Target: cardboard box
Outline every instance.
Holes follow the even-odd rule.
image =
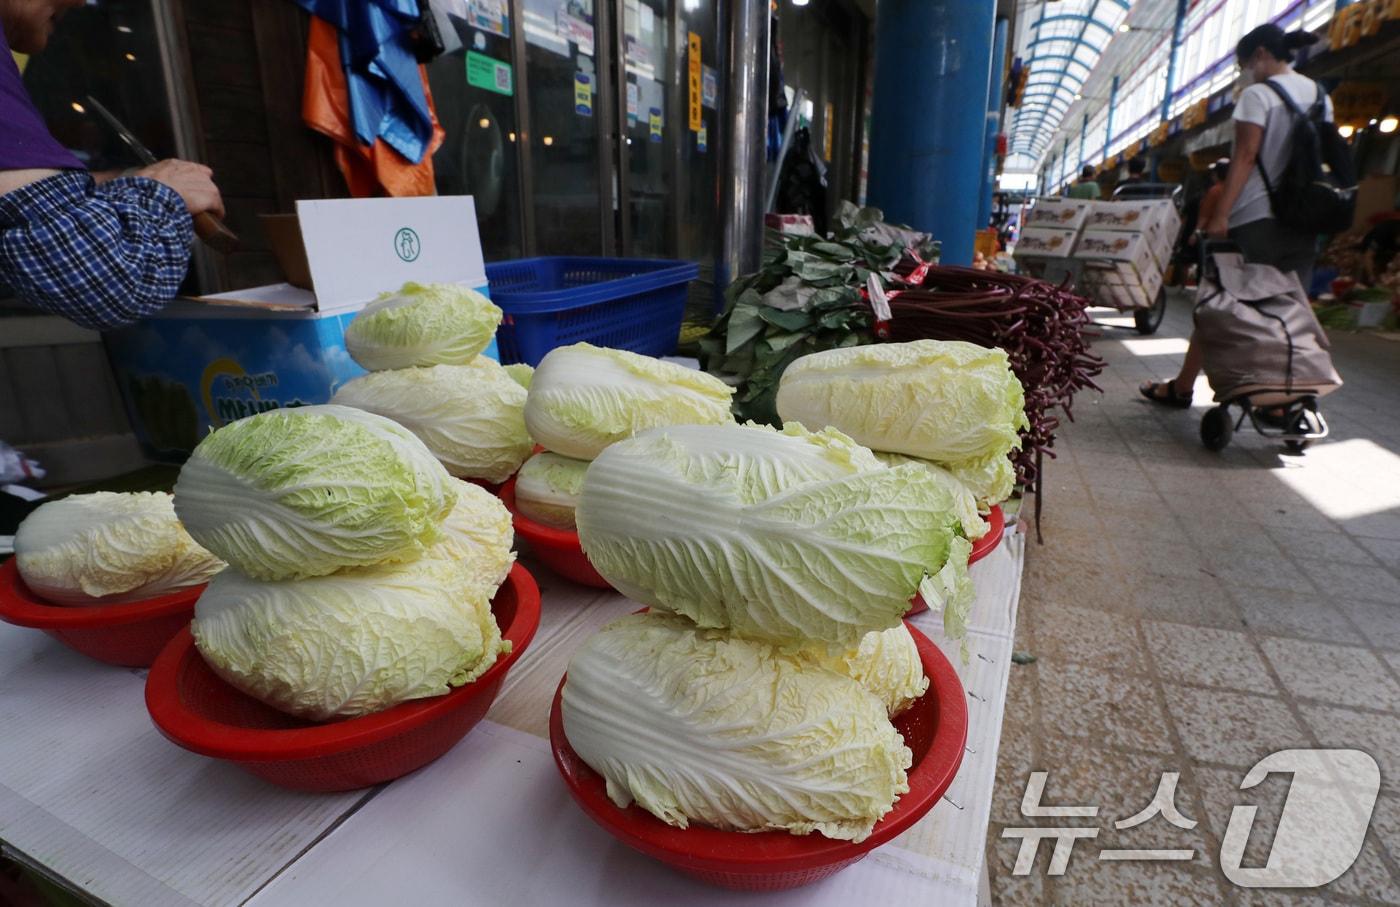
[[[1073,251],[1078,234],[1076,229],[1061,229],[1043,226],[1029,226],[1022,230],[1014,246],[1014,257],[1018,259],[1027,258],[1069,258]]]
[[[1151,305],[1162,285],[1163,271],[1146,233],[1114,230],[1084,230],[1074,252],[1074,258],[1094,263],[1086,266],[1081,282],[1085,289],[1103,304],[1126,308]]]
[[[1111,266],[1086,266],[1082,270],[1078,289],[1098,304],[1120,309],[1149,308],[1154,303],[1163,283],[1163,275],[1161,271],[1137,272],[1122,265]]]
[[[1083,226],[1090,210],[1090,200],[1055,197],[1042,197],[1035,200],[1033,205],[1025,214],[1025,227],[1051,227],[1078,231]]]
[[[364,372],[347,355],[343,332],[359,309],[382,292],[396,290],[407,281],[460,283],[489,295],[472,198],[468,197],[298,201],[298,211],[313,290],[284,283],[177,301],[150,319],[103,335],[111,362],[133,426],[148,457],[180,461],[208,431],[245,416],[280,407],[325,403],[342,383]],[[484,355],[497,358],[494,340]]]
[[[1173,202],[1168,199],[1114,200],[1095,201],[1086,219],[1085,230],[1138,232],[1147,235],[1149,245],[1158,262],[1163,268],[1170,259],[1181,228],[1181,220]]]

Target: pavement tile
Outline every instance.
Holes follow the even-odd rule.
[[[1392,708],[1400,707],[1400,687],[1373,653],[1363,648],[1283,638],[1265,638],[1260,641],[1261,647],[1288,692],[1295,697],[1353,706]]]
[[[1322,746],[1360,749],[1370,754],[1380,766],[1382,790],[1393,795],[1400,795],[1400,717],[1329,706],[1303,704],[1299,707],[1304,719],[1313,730]]]
[[[1170,754],[1172,745],[1166,729],[1166,721],[1148,680],[1073,664],[1040,659],[1037,663],[1040,681],[1042,722],[1046,730],[1070,737],[1097,741],[1105,746]]]
[[[1366,566],[1311,559],[1298,559],[1298,566],[1307,575],[1308,579],[1328,597],[1372,600],[1400,606],[1400,578],[1387,569],[1377,566]]]
[[[1116,671],[1143,673],[1149,670],[1146,653],[1139,640],[1135,620],[1120,614],[1098,609],[1047,602],[1035,609],[1032,618],[1036,626],[1036,637],[1041,641],[1034,654],[1059,661],[1087,664]]]
[[[1165,862],[1109,862],[1084,859],[1090,851],[1085,848],[1085,854],[1073,857],[1064,876],[1054,880],[1048,904],[1078,907],[1090,904],[1177,907],[1181,905],[1208,905],[1222,903],[1225,895],[1223,886],[1210,871],[1199,867]]]
[[[1246,692],[1274,694],[1279,691],[1246,633],[1212,628],[1150,621],[1143,621],[1143,627],[1149,648],[1160,676],[1180,683],[1215,686]]]
[[[1284,552],[1292,557],[1299,558],[1324,559],[1340,564],[1375,566],[1377,562],[1370,552],[1342,533],[1290,527],[1273,526],[1268,529],[1268,533]]]
[[[997,905],[1038,905],[1044,903],[1045,890],[1044,863],[1047,857],[1042,856],[1031,872],[1023,876],[1016,876],[1012,874],[1021,843],[1020,839],[1001,837],[1003,826],[994,822],[988,829],[987,856],[992,902]],[[1042,849],[1048,849],[1042,844]]]
[[[1366,640],[1377,649],[1400,650],[1400,603],[1390,604],[1371,601],[1356,601],[1342,600],[1337,603],[1338,608],[1350,616],[1355,625],[1365,628]]]
[[[1342,524],[1345,529],[1354,535],[1374,537],[1391,540],[1400,540],[1400,513],[1388,512],[1357,517],[1344,520]]]
[[[1188,754],[1196,761],[1248,767],[1264,756],[1284,748],[1310,745],[1306,732],[1297,722],[1282,700],[1275,698],[1166,684],[1165,692],[1168,711]]]
[[[1048,772],[1042,799],[1043,804],[1098,806],[1098,815],[1093,820],[1076,818],[1039,819],[1040,824],[1064,825],[1096,824],[1100,831],[1092,846],[1097,848],[1120,849],[1190,849],[1198,853],[1196,863],[1213,864],[1197,815],[1197,795],[1189,780],[1178,777],[1174,803],[1187,820],[1197,823],[1191,828],[1181,828],[1161,816],[1118,830],[1115,823],[1134,817],[1153,802],[1165,773],[1182,771],[1177,757],[1118,751],[1095,745],[1092,741],[1074,740],[1049,733],[1041,740],[1044,757],[1037,767]]]
[[[1361,537],[1356,539],[1378,562],[1394,571],[1400,571],[1400,540]]]
[[[1150,572],[1139,572],[1123,576],[1126,593],[1131,595],[1140,614],[1145,618],[1162,621],[1210,626],[1226,629],[1242,629],[1244,625],[1241,614],[1226,592],[1225,584],[1215,577],[1203,574],[1193,577],[1179,577]]]
[[[1364,640],[1351,625],[1341,609],[1324,599],[1320,593],[1303,593],[1233,586],[1227,591],[1237,604],[1250,631],[1257,634],[1301,638],[1329,642],[1363,644]]]

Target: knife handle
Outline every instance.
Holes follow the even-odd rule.
[[[207,245],[214,250],[223,254],[228,254],[237,250],[240,246],[240,239],[223,222],[210,212],[203,212],[193,217],[194,228],[197,236]]]

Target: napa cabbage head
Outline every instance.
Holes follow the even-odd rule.
[[[457,491],[445,469],[411,432],[391,420],[353,408],[330,404],[273,410],[240,420],[214,431],[199,443],[181,470],[174,489],[176,513],[196,542],[251,577],[269,580],[324,575],[343,568],[416,558],[439,537],[439,526],[455,504]]]
[[[528,389],[532,382],[534,371],[533,367],[524,363],[512,363],[503,366],[504,370],[508,376],[523,388]]]
[[[490,599],[504,581],[515,561],[513,549],[514,533],[511,514],[499,498],[479,486],[458,480],[452,480],[457,490],[456,504],[441,526],[442,537],[425,553],[424,557],[445,557],[456,562],[465,572],[472,597]]]
[[[891,718],[901,713],[927,692],[929,685],[916,644],[906,625],[902,623],[896,627],[866,634],[857,647],[840,655],[815,659],[823,666],[853,679],[882,703]]]
[[[676,426],[652,430],[607,448],[587,469],[576,517],[581,545],[593,566],[619,591],[638,602],[685,615],[704,628],[724,628],[792,650],[814,644],[840,652],[856,645],[867,632],[896,626],[918,589],[942,603],[945,586],[930,582],[946,571],[965,574],[967,565],[950,559],[960,538],[958,516],[946,506],[950,497],[927,470],[917,465],[884,466],[867,450],[833,429],[813,434],[794,424],[779,430],[750,426]],[[965,609],[970,603],[969,587],[954,585],[952,606]]]
[[[980,515],[976,498],[972,491],[951,473],[933,462],[909,457],[899,454],[876,453],[876,458],[890,467],[908,463],[917,465],[929,471],[946,496],[946,507],[957,515],[962,533],[966,538],[974,540],[986,534],[988,527]]]
[[[353,407],[392,419],[416,435],[453,476],[501,483],[516,471],[534,447],[526,431],[523,414],[527,393],[494,361],[480,357],[471,365],[444,365],[373,372],[351,380],[337,390],[331,402]]]
[[[467,287],[451,283],[420,284],[409,282],[396,292],[383,294],[357,314],[345,331],[346,349],[354,361],[367,370],[374,371],[443,364],[465,365],[489,346],[503,317],[502,311],[484,295]]]
[[[776,401],[782,420],[799,422],[811,429],[833,426],[869,448],[941,462],[958,462],[1000,454],[1019,446],[1019,430],[1028,427],[1022,386],[1011,370],[1004,351],[960,341],[923,340],[906,343],[869,345],[817,352],[795,360],[782,375]]]
[[[546,449],[575,459],[593,460],[609,445],[650,428],[681,424],[733,425],[730,406],[733,390],[712,375],[672,363],[630,352],[580,343],[549,351],[534,373],[525,410],[526,426],[531,436]]]
[[[406,701],[441,695],[482,675],[506,648],[486,597],[471,586],[466,570],[442,551],[405,563],[342,570],[332,575],[293,580],[258,581],[230,568],[217,576],[197,601],[191,629],[199,652],[214,671],[235,688],[283,712],[316,721],[357,717]]]
[[[685,829],[691,822],[730,831],[781,830],[860,842],[908,789],[907,774],[913,756],[887,718],[885,705],[849,677],[760,643],[697,627],[680,617],[654,613],[629,616],[609,624],[582,645],[569,664],[560,704],[565,735],[577,755],[605,779],[609,798],[621,808],[634,802],[669,825]]]
[[[994,454],[977,460],[944,463],[940,466],[972,492],[980,511],[985,512],[1009,498],[1013,492],[1016,480],[1015,467],[1005,454]]]
[[[516,507],[520,514],[538,523],[561,530],[573,531],[576,527],[575,514],[589,462],[565,457],[543,450],[533,455],[521,468],[517,476],[515,488]]]
[[[14,541],[16,568],[27,586],[40,597],[59,604],[102,604],[134,601],[164,595],[207,582],[225,564],[190,538],[176,515],[169,493],[98,493],[72,495],[42,504],[19,524]]]

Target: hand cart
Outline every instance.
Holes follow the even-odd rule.
[[[1085,258],[1021,258],[1021,266],[1033,276],[1055,283],[1069,283],[1076,291],[1090,299],[1095,305],[1132,313],[1135,329],[1140,335],[1155,334],[1162,321],[1166,310],[1167,290],[1164,280],[1150,302],[1134,300],[1131,289],[1123,280],[1115,262],[1107,259]],[[1182,186],[1174,183],[1133,183],[1118,187],[1112,196],[1112,200],[1170,199],[1180,215],[1183,205]]]

